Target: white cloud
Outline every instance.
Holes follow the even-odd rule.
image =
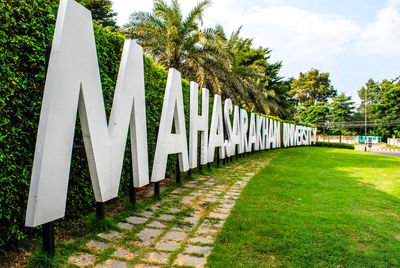
[[[364,25],[360,22],[353,21],[340,14],[332,14],[313,12],[298,8],[284,0],[213,0],[212,6],[206,10],[204,20],[204,27],[212,27],[218,24],[222,25],[228,34],[243,25],[242,37],[254,37],[255,44],[272,49],[272,61],[283,61],[283,67],[281,75],[297,77],[299,72],[305,72],[312,68],[317,68],[324,72],[330,72],[333,84],[340,90],[352,95],[357,99],[356,92],[371,76],[375,79],[392,78],[399,74],[400,66],[400,0],[387,0],[376,13],[376,17],[371,18],[371,23]],[[135,1],[125,0],[113,0],[115,10],[119,13],[118,20],[119,25],[126,23],[130,14],[136,10],[150,11],[152,6],[152,0]],[[200,0],[180,0],[184,13],[188,12]]]
[[[376,19],[374,22],[367,24],[365,28],[361,34],[357,44],[356,45],[356,50],[363,55],[368,55],[375,54],[386,57],[400,56],[400,14],[398,6],[399,6],[400,2],[399,0],[391,0],[386,7],[378,11]]]
[[[127,0],[112,0],[113,4],[113,10],[115,10],[118,14],[117,20],[117,24],[121,26],[127,23],[129,18],[130,14],[135,11],[150,11],[152,7],[152,0],[135,1]]]
[[[259,45],[266,46],[273,49],[273,58],[276,60],[283,60],[285,74],[293,76],[312,67],[324,66],[345,49],[347,43],[351,41],[360,31],[360,27],[351,21],[340,16],[328,15],[322,15],[293,7],[283,6],[282,7],[260,8],[252,8],[248,14],[244,15],[240,18],[244,25],[244,34],[248,36],[255,36],[255,42]]]

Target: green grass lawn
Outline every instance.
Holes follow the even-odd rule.
[[[215,247],[207,262],[210,267],[268,267],[272,266],[295,267],[400,267],[400,157],[381,155],[342,149],[308,147],[298,148],[282,149],[266,168],[252,178],[242,193],[224,227],[218,236]]]

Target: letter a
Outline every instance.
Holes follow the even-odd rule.
[[[180,171],[187,171],[189,168],[186,134],[184,110],[183,101],[181,75],[176,69],[170,69],[169,70],[162,111],[160,124],[157,141],[154,161],[153,165],[151,181],[156,182],[163,180],[165,176],[168,154],[178,154],[180,167]],[[175,129],[176,133],[171,133],[173,122],[175,122]]]
[[[223,121],[222,110],[221,96],[216,94],[214,96],[214,100],[211,125],[209,137],[208,158],[208,162],[214,162],[214,156],[215,148],[219,146],[219,158],[221,159],[225,158],[224,129]]]

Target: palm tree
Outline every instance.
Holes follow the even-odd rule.
[[[231,98],[234,102],[251,111],[275,115],[282,114],[282,108],[277,101],[274,90],[268,84],[271,74],[271,66],[268,62],[270,50],[262,48],[254,49],[252,45],[253,40],[239,37],[241,27],[227,38],[222,27],[201,29],[203,12],[210,4],[210,0],[202,0],[191,10],[185,19],[177,0],[172,0],[170,5],[163,0],[154,0],[152,12],[135,12],[131,15],[129,23],[125,26],[123,31],[128,37],[136,39],[146,52],[158,63],[170,68],[174,68],[182,73],[183,78],[198,82],[201,87],[208,88],[212,94],[219,94],[224,98]]]
[[[173,0],[169,6],[164,0],[154,0],[152,12],[135,12],[131,14],[130,21],[124,28],[124,32],[128,37],[136,39],[143,48],[145,52],[152,56],[156,62],[170,68],[174,68],[181,72],[184,78],[198,82],[202,88],[208,86],[211,91],[215,93],[220,93],[217,73],[221,68],[225,68],[228,62],[226,53],[220,47],[209,41],[214,39],[214,29],[208,29],[200,30],[204,10],[210,5],[210,0],[204,0],[200,2],[191,10],[186,18],[183,17],[181,9],[177,0]]]
[[[280,108],[274,97],[275,92],[269,88],[266,82],[269,78],[270,73],[268,68],[269,64],[268,62],[270,50],[262,48],[254,49],[252,46],[253,39],[239,37],[241,27],[230,35],[228,40],[222,27],[217,25],[216,30],[216,36],[224,46],[230,56],[230,68],[226,75],[221,76],[222,91],[233,99],[237,103],[239,103],[250,111],[276,115]]]

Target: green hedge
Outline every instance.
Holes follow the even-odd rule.
[[[45,61],[46,47],[51,46],[57,12],[58,1],[52,0],[8,0],[0,2],[0,60],[1,67],[0,84],[0,145],[0,249],[16,244],[38,230],[24,227],[27,198],[29,189],[32,165],[45,79]],[[66,210],[66,218],[71,219],[81,216],[93,211],[95,201],[90,179],[88,167],[78,119],[74,143],[79,146],[73,150]],[[109,117],[124,39],[120,34],[111,32],[96,24],[94,28],[104,97],[107,117]],[[149,159],[150,171],[154,157],[155,147],[167,77],[167,70],[155,64],[151,58],[144,57]],[[120,196],[128,193],[129,179],[123,168],[121,183]],[[189,83],[183,79],[183,89],[184,103],[189,103]],[[170,157],[166,174],[174,173],[174,157]],[[186,122],[188,123],[189,105],[185,105]],[[210,96],[210,121],[212,109],[213,98]],[[124,162],[125,166],[129,165],[129,159],[125,158]]]
[[[46,47],[51,45],[57,12],[58,1],[42,0],[9,0],[0,2],[0,61],[1,65],[0,88],[0,125],[1,129],[0,142],[0,235],[0,249],[11,245],[37,231],[37,229],[25,228],[24,223],[37,130],[45,79],[45,61]],[[66,218],[76,218],[93,210],[95,200],[90,180],[85,151],[75,147],[73,152],[67,201]],[[159,122],[167,76],[167,71],[163,67],[155,65],[151,58],[144,57],[148,138],[150,169],[154,157],[156,133]],[[113,33],[96,24],[94,26],[104,98],[112,101],[124,39],[119,33]],[[120,195],[126,194],[129,186],[128,179],[123,170]],[[184,102],[189,103],[189,85],[188,81],[183,81]],[[78,119],[74,144],[83,145]],[[168,165],[167,173],[172,173],[174,169],[174,162],[171,158]],[[111,103],[106,102],[106,113],[109,117]],[[185,113],[187,118],[189,106],[185,106]],[[130,161],[125,158],[125,166]]]
[[[325,142],[316,142],[315,146],[320,147],[326,147],[337,148],[350,149],[354,150],[354,145],[350,144],[341,143]]]

